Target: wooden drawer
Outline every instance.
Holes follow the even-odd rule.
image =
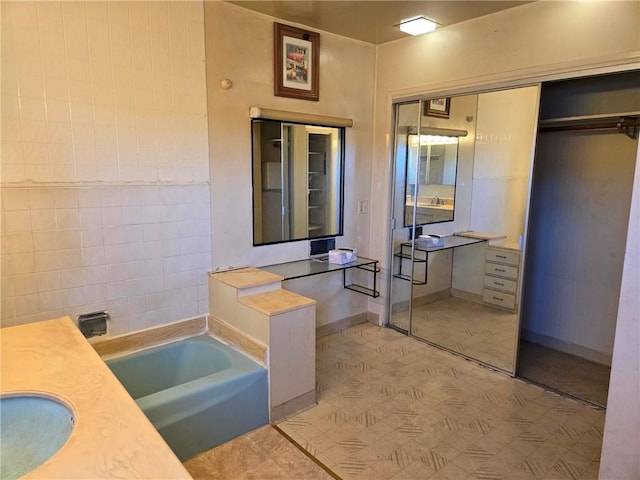
[[[518,280],[518,268],[512,266],[504,265],[493,263],[485,263],[485,273],[489,275],[494,275],[511,279]]]
[[[497,262],[509,265],[519,266],[520,260],[520,253],[503,249],[488,247],[486,251],[486,260],[492,262]]]
[[[483,294],[483,302],[511,310],[515,309],[515,295],[490,289],[484,289]]]
[[[492,276],[484,276],[484,286],[487,288],[503,291],[503,292],[516,293],[517,289],[517,282],[513,280],[509,280]]]

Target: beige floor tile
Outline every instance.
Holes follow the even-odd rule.
[[[303,478],[307,480],[327,480],[334,478],[271,426],[265,426],[215,448],[200,454],[184,462],[185,467],[194,479],[221,480],[295,480]]]
[[[598,480],[599,476],[600,463],[599,461],[597,462],[593,462],[587,469],[580,478],[580,480]]]
[[[393,475],[390,479],[393,480],[426,480],[432,478],[436,471],[430,468],[424,464],[420,462],[415,462]]]
[[[316,406],[282,423],[281,427],[304,448],[345,479],[449,479],[456,478],[526,480],[549,478],[594,478],[602,440],[604,413],[522,381],[505,376],[387,329],[365,324],[318,340],[318,385],[323,386]]]
[[[441,468],[436,473],[431,479],[436,480],[465,480],[469,478],[470,474],[463,469],[457,466],[452,464],[448,464]]]
[[[292,479],[288,472],[280,466],[273,460],[269,459],[255,466],[247,471],[232,477],[224,477],[235,480],[277,480]]]

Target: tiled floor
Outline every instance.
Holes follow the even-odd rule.
[[[413,308],[411,327],[412,335],[509,372],[514,371],[514,357],[517,328],[517,315],[507,311],[455,297],[450,297]],[[394,313],[393,323],[407,331],[409,324],[409,311]]]
[[[551,388],[602,406],[606,407],[610,374],[610,367],[597,364],[584,359],[525,341],[520,341],[518,375]]]
[[[185,461],[184,465],[195,480],[303,480],[333,480],[332,476],[319,466],[270,425],[263,427]]]
[[[597,479],[605,411],[595,409],[524,382],[495,372],[391,330],[365,324],[317,339],[317,369],[318,405],[278,425],[298,443],[343,479],[432,479],[514,479]]]

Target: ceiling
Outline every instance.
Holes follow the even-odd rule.
[[[374,44],[381,44],[409,36],[395,27],[404,19],[422,15],[443,26],[447,26],[531,2],[529,1],[493,1],[475,0],[424,1],[420,0],[406,1],[348,0],[337,1],[329,0],[275,0],[242,1],[226,0],[230,3],[289,22],[302,24],[314,29],[325,31]]]

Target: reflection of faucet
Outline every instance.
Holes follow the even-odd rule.
[[[439,198],[437,193],[436,192],[431,200],[431,205],[439,205],[441,204],[441,200]]]

